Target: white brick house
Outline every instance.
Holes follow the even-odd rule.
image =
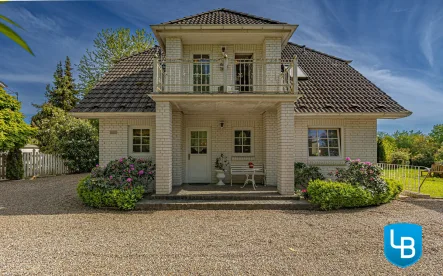
[[[216,182],[214,162],[221,153],[228,156],[230,164],[265,164],[267,184],[276,186],[281,194],[294,193],[293,162],[302,162],[321,167],[325,173],[343,164],[346,157],[376,162],[376,145],[377,119],[392,119],[405,117],[411,114],[349,65],[348,61],[288,42],[298,26],[224,9],[220,9],[151,26],[160,46],[126,58],[116,64],[71,113],[77,117],[99,119],[100,137],[100,165],[125,156],[149,157],[156,161],[156,194],[169,194],[173,186],[188,183],[212,183]],[[233,182],[241,182],[245,179],[236,177]],[[232,177],[227,173],[227,182]]]

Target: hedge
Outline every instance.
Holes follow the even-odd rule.
[[[378,205],[386,203],[395,198],[402,192],[402,185],[396,180],[387,179],[386,182],[388,185],[387,191],[380,193],[373,193],[358,186],[354,186],[348,183],[317,180],[311,181],[307,187],[310,202],[319,206],[323,210],[329,210],[343,208],[349,208],[369,206]]]
[[[86,182],[90,180],[91,176],[87,176],[80,181],[77,187],[77,192],[82,201],[87,205],[93,207],[97,208],[102,207],[116,207],[122,210],[129,210],[134,209],[136,202],[142,199],[144,194],[145,190],[142,186],[138,186],[133,189],[123,190],[118,189],[114,189],[110,190],[105,188],[95,187],[92,189],[88,189]]]

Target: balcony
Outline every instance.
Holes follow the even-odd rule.
[[[209,59],[209,55],[194,55],[194,59],[169,59],[161,60],[157,58],[154,59],[154,73],[153,78],[154,80],[153,95],[166,94],[201,94],[216,94],[220,95],[233,94],[251,94],[256,95],[261,94],[266,95],[277,94],[282,95],[287,94],[288,96],[297,94],[297,83],[298,79],[297,74],[297,59],[283,60],[284,59],[264,60],[253,59],[245,55],[244,58],[236,59],[229,59],[226,55],[219,59]]]

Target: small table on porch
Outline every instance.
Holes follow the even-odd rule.
[[[254,190],[256,190],[256,185],[254,177],[255,177],[255,172],[261,169],[251,168],[250,168],[245,170],[246,178],[246,179],[243,186],[240,188],[244,188],[247,185],[250,180],[252,184]],[[251,178],[248,177],[251,176]]]

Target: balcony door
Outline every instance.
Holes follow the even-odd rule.
[[[236,90],[243,92],[253,91],[253,54],[235,54],[235,72]]]
[[[210,138],[210,128],[188,128],[187,131],[187,169],[187,183],[210,183],[211,179],[211,175]]]
[[[196,92],[209,92],[210,90],[210,74],[211,76],[210,67],[210,62],[209,55],[207,54],[194,54],[193,57],[193,76],[192,74],[193,80],[193,91]]]

